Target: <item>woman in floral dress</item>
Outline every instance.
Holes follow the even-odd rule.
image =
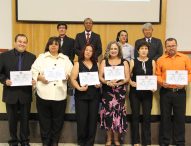
[[[101,110],[100,113],[101,124],[101,128],[107,130],[107,137],[106,146],[110,146],[112,143],[112,135],[114,135],[114,143],[116,146],[120,146],[119,138],[119,134],[123,132],[127,132],[128,125],[127,121],[125,104],[126,86],[126,85],[129,80],[129,68],[128,64],[126,60],[122,59],[122,53],[120,44],[115,41],[109,43],[106,52],[105,59],[101,62],[99,75],[100,81],[101,81],[103,85],[102,104]],[[124,66],[124,79],[118,80],[105,80],[104,73],[104,67],[108,67],[109,66],[115,67],[118,66]]]

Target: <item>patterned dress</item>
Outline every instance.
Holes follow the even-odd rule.
[[[126,89],[125,85],[123,85],[113,88],[110,87],[105,84],[103,86],[102,102],[102,106],[100,112],[100,125],[102,129],[106,129],[107,130],[111,129],[112,131],[121,133],[123,132],[127,132],[128,125],[127,120],[127,116],[125,105],[125,101]],[[123,66],[123,64],[124,60],[121,60],[121,63],[117,66]],[[106,62],[106,66],[111,66],[108,61],[107,59]]]

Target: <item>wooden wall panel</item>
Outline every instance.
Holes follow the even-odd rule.
[[[28,49],[29,51],[34,53],[37,55],[43,52],[47,40],[50,36],[54,36],[57,35],[56,24],[50,24],[30,23],[22,23],[16,22],[16,18],[15,13],[16,15],[15,5],[15,1],[13,1],[13,38],[18,33],[24,33],[28,36],[29,40],[29,44]],[[101,36],[101,38],[103,46],[103,53],[106,47],[106,46],[109,41],[115,40],[117,32],[122,29],[124,29],[128,30],[129,36],[129,43],[133,45],[136,39],[143,37],[141,27],[142,29],[142,25],[129,24],[125,25],[120,25],[114,24],[116,25],[107,25],[109,24],[103,25],[96,25],[96,23],[93,27],[93,31],[99,33]],[[155,25],[154,24],[154,29],[153,36],[160,38],[161,38],[163,42],[165,38],[166,18],[166,0],[162,0],[162,17],[161,24]],[[67,33],[69,37],[75,38],[75,37],[78,32],[83,32],[84,28],[82,24],[69,24]]]

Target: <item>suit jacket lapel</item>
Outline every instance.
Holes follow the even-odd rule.
[[[90,44],[92,42],[94,37],[94,33],[92,31],[90,38]]]
[[[85,45],[87,43],[86,38],[85,32],[86,31],[82,32],[82,38]]]
[[[12,65],[11,69],[14,71],[18,70],[18,58],[15,54],[14,50],[14,49],[10,51],[12,52],[10,52],[12,57],[10,57],[10,64],[12,64],[11,67]],[[12,69],[12,67],[13,67],[13,68]]]

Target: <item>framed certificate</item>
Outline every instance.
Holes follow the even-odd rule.
[[[125,79],[124,70],[124,66],[111,66],[107,67],[104,67],[104,76],[105,80],[121,80]]]
[[[49,81],[53,81],[64,80],[66,79],[65,71],[64,68],[54,67],[48,67],[50,68],[46,68],[44,71],[45,79]]]
[[[12,85],[10,86],[28,86],[30,85],[31,87],[32,83],[32,72],[30,71],[11,71],[10,74],[10,80],[12,81]]]
[[[100,84],[98,74],[98,72],[82,72],[80,74],[79,72],[80,85],[82,86],[87,85],[91,86],[89,85],[93,85]]]
[[[145,75],[139,75],[141,76],[136,76],[136,81],[137,85],[136,89],[139,90],[157,90],[157,76],[153,75],[147,75],[143,76]]]
[[[179,85],[188,85],[188,71],[186,70],[167,70],[166,73],[166,83],[170,84]]]

